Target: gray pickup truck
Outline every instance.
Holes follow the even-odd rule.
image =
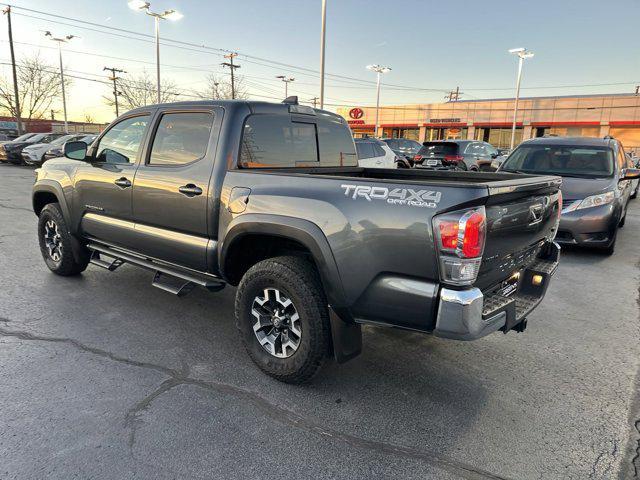
[[[562,204],[559,177],[518,174],[358,168],[352,136],[346,122],[335,114],[299,105],[294,98],[279,104],[244,101],[207,101],[154,105],[130,111],[113,122],[89,147],[83,142],[65,143],[65,158],[49,160],[39,171],[33,188],[33,209],[39,217],[38,234],[41,251],[48,268],[58,275],[77,275],[91,264],[113,271],[124,262],[154,271],[153,286],[181,296],[197,285],[216,292],[227,284],[237,286],[235,305],[237,327],[249,355],[261,370],[281,381],[297,383],[310,379],[331,354],[341,363],[361,353],[361,324],[393,326],[459,340],[474,340],[496,331],[524,331],[527,315],[542,300],[559,258],[559,248],[554,242]]]

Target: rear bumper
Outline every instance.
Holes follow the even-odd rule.
[[[517,291],[512,296],[506,297],[496,293],[486,295],[477,288],[472,288],[463,290],[441,289],[436,324],[433,333],[437,336],[451,339],[464,340],[474,340],[499,330],[508,331],[525,320],[527,315],[542,301],[551,278],[555,271],[559,260],[560,248],[556,243],[549,243],[544,250],[544,254],[522,271]],[[539,284],[533,284],[533,277],[538,275],[543,278]]]

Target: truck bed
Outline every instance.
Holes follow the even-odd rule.
[[[451,171],[441,170],[415,169],[388,169],[353,167],[340,167],[336,168],[328,167],[298,167],[296,168],[254,169],[250,171],[283,175],[325,176],[333,178],[358,178],[362,180],[389,181],[396,183],[424,183],[449,187],[480,188],[488,188],[490,194],[507,193],[511,191],[521,191],[535,185],[537,189],[543,184],[560,185],[560,177],[500,172]]]

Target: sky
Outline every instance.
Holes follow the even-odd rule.
[[[524,46],[536,54],[525,63],[522,96],[610,93],[632,93],[640,82],[640,37],[638,33],[640,0],[535,0],[458,0],[452,3],[439,0],[327,0],[326,73],[334,75],[326,78],[325,101],[329,110],[344,105],[369,106],[375,104],[375,74],[364,67],[375,62],[393,68],[383,79],[381,105],[415,104],[444,101],[445,92],[460,87],[463,99],[512,97],[518,61],[506,50]],[[207,74],[229,75],[222,65],[224,50],[238,52],[238,69],[252,98],[277,102],[284,97],[284,85],[275,75],[294,77],[288,92],[306,102],[319,94],[319,61],[321,0],[210,0],[152,0],[151,10],[176,9],[185,16],[176,22],[161,21],[160,37],[208,47],[161,46],[161,76],[175,83],[183,99],[192,99],[193,91],[205,89]],[[43,35],[46,29],[58,36],[79,35],[63,48],[64,64],[70,75],[106,81],[105,65],[126,70],[129,77],[147,72],[155,79],[155,51],[153,39],[113,30],[117,28],[153,35],[153,20],[145,14],[128,9],[126,0],[85,1],[75,0],[15,0],[12,19],[17,60],[38,52],[55,69],[59,63],[54,43]],[[101,97],[112,94],[109,85],[76,78],[67,94],[69,119],[83,121],[87,115],[100,122],[112,121],[114,113]],[[0,23],[0,63],[6,64],[10,58],[5,18]],[[10,66],[0,65],[0,75],[10,76]],[[101,26],[84,25],[76,20],[92,22]],[[61,112],[61,101],[54,107]]]

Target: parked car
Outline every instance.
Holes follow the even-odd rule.
[[[32,199],[41,253],[50,271],[63,276],[79,274],[90,264],[114,271],[124,262],[154,271],[153,286],[180,296],[199,285],[216,292],[227,284],[236,285],[235,322],[248,354],[261,370],[281,381],[299,383],[311,378],[331,353],[341,363],[361,353],[361,323],[394,326],[452,339],[473,340],[497,331],[524,331],[527,316],[542,299],[558,262],[559,247],[551,241],[557,229],[560,207],[559,178],[550,176],[384,169],[359,167],[349,126],[341,116],[288,101],[282,104],[248,101],[203,101],[145,106],[127,113],[113,122],[88,148],[85,142],[66,142],[64,159],[52,159],[37,170]],[[535,210],[538,215],[534,221],[521,213]]]
[[[384,138],[380,140],[388,145],[395,154],[399,157],[403,157],[412,162],[414,157],[422,147],[422,144],[414,140],[407,139],[401,138]]]
[[[562,179],[563,209],[556,241],[565,244],[597,247],[604,249],[609,255],[614,252],[618,228],[624,226],[629,198],[632,192],[631,181],[640,177],[640,170],[630,165],[620,142],[612,138],[603,139],[580,137],[549,137],[528,140],[520,144],[501,166],[499,172],[511,172],[527,174],[560,175]]]
[[[425,168],[444,169],[454,169],[476,171],[487,171],[491,170],[491,162],[499,156],[498,150],[494,147],[486,142],[471,140],[447,140],[445,141],[432,141],[424,142],[422,147],[414,157],[414,162],[417,166]]]
[[[71,134],[63,135],[55,139],[48,143],[37,143],[33,145],[26,146],[21,153],[22,158],[25,164],[30,165],[40,165],[43,161],[45,153],[52,148],[61,150],[65,142],[69,141],[80,140],[87,135],[83,133],[84,134]]]
[[[22,150],[26,147],[40,143],[48,143],[65,134],[61,133],[37,133],[21,141],[16,140],[3,144],[0,148],[0,158],[4,157],[5,161],[15,164],[23,164]]]
[[[2,147],[2,145],[12,142],[22,142],[35,135],[37,134],[35,133],[26,133],[18,137],[13,140],[4,140],[0,141],[0,163],[5,162],[6,162],[7,158],[7,156],[6,152]]]
[[[372,138],[363,138],[359,139],[355,139],[355,144],[359,166],[373,168],[397,168],[396,164],[399,159],[397,155],[393,152],[385,142]]]
[[[638,191],[640,187],[640,179],[631,180],[631,190],[630,199],[637,199]],[[627,153],[628,166],[636,168],[640,167],[640,159],[632,157],[631,155]]]

